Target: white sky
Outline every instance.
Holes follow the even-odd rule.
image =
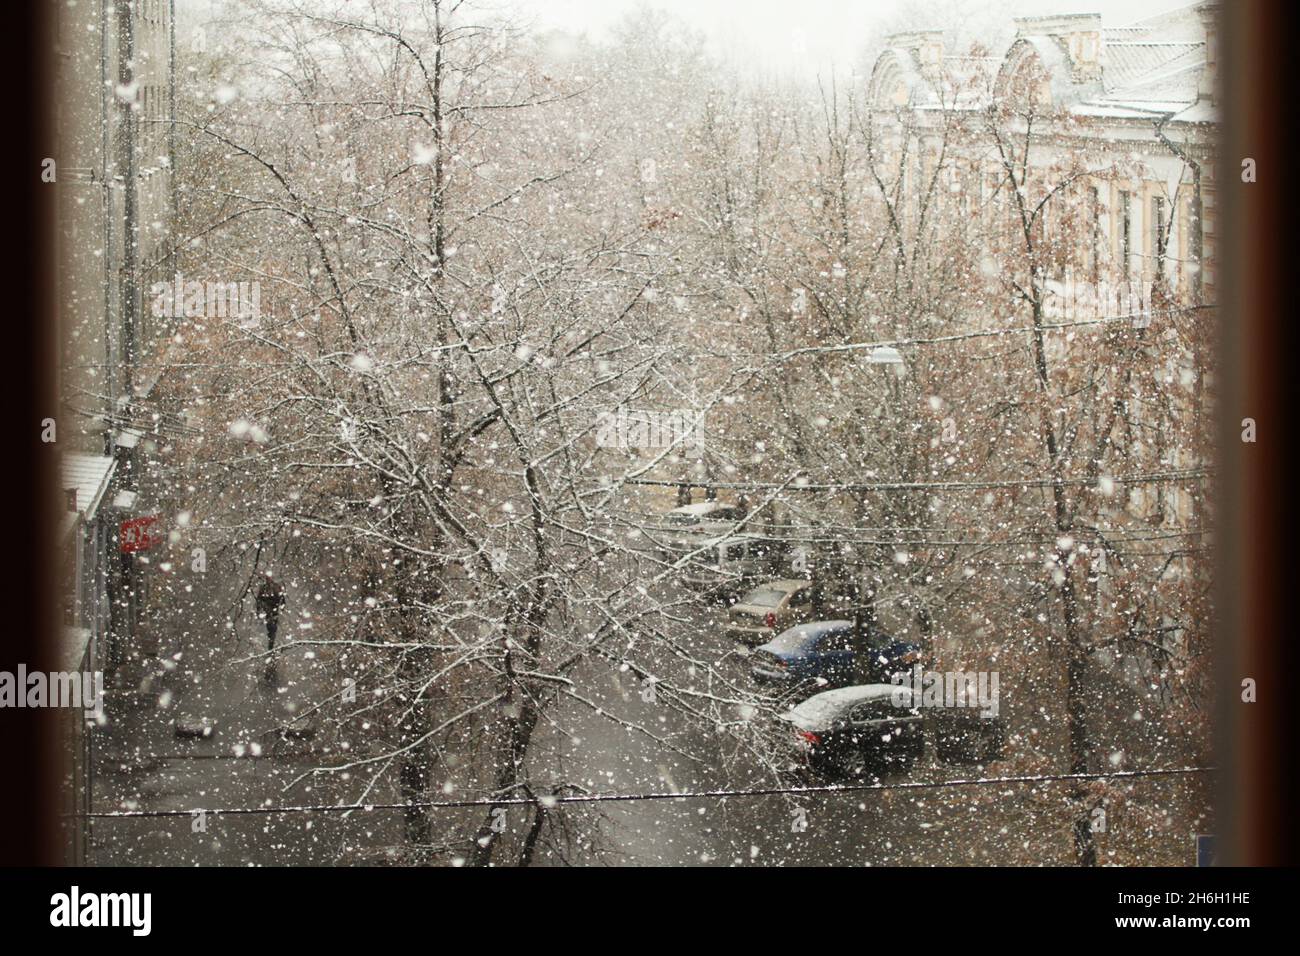
[[[846,74],[859,59],[875,28],[897,25],[900,16],[920,17],[929,28],[947,28],[959,22],[974,25],[988,21],[1010,32],[1010,16],[1061,13],[1102,13],[1104,25],[1116,26],[1184,5],[1191,0],[929,0],[718,0],[517,0],[511,5],[526,11],[539,24],[586,32],[597,38],[627,12],[643,5],[665,10],[705,34],[714,52],[734,61],[758,62],[777,72],[825,73],[830,66]]]
[[[553,27],[601,38],[620,18],[642,6],[664,10],[705,35],[713,53],[741,67],[756,67],[766,72],[800,75],[806,78],[835,71],[843,76],[862,63],[866,47],[883,29],[958,28],[968,36],[985,33],[985,24],[1001,30],[1009,41],[1012,16],[1063,13],[1101,13],[1105,26],[1120,26],[1144,17],[1189,5],[1193,0],[481,0],[488,9],[517,9],[539,28]],[[177,0],[178,20],[195,23],[223,6],[223,0]]]

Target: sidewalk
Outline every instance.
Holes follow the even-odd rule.
[[[323,774],[294,783],[295,778],[328,761],[329,724],[301,714],[335,693],[315,652],[303,646],[280,649],[300,635],[300,614],[311,598],[286,579],[287,604],[280,626],[274,663],[268,670],[265,627],[254,617],[252,595],[246,596],[233,633],[227,625],[244,581],[240,569],[209,557],[205,573],[192,571],[186,551],[158,552],[142,570],[150,579],[151,596],[133,658],[127,658],[106,694],[107,723],[96,735],[94,811],[185,811],[181,816],[92,820],[90,862],[103,865],[321,865],[335,863],[343,846],[343,827],[358,828],[339,813],[213,815],[213,809],[336,803],[342,790],[334,778]],[[383,827],[387,820],[367,820],[365,830]],[[198,832],[197,808],[208,811]]]

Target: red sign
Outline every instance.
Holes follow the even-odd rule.
[[[158,516],[147,516],[123,521],[120,527],[120,550],[125,553],[135,552],[147,550],[161,542],[161,538],[152,536],[149,532],[150,527],[158,520]]]

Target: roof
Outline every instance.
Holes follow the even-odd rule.
[[[810,698],[805,703],[820,701],[828,705],[844,706],[865,701],[891,697],[898,690],[912,690],[907,685],[885,684],[876,684],[858,685],[825,691]]]
[[[808,579],[779,579],[761,583],[755,586],[752,590],[769,589],[787,591],[794,591],[811,585],[812,581]]]
[[[1112,35],[1117,39],[1148,39],[1156,37],[1173,40],[1184,39],[1199,40],[1203,38],[1203,27],[1199,19],[1201,9],[1211,10],[1218,5],[1216,0],[1196,0],[1196,2],[1181,5],[1157,14],[1146,16],[1117,28],[1105,28],[1104,34],[1108,42]]]
[[[996,58],[944,55],[939,63],[924,67],[910,35],[895,37],[877,61],[872,77],[873,96],[879,107],[910,105],[925,110],[945,107],[972,108],[985,105],[990,91],[979,75],[998,76],[994,90],[1002,89],[1028,60],[1036,60],[1047,73],[1052,103],[1085,117],[1116,120],[1144,120],[1169,116],[1180,122],[1216,122],[1213,108],[1202,106],[1207,47],[1205,18],[1215,5],[1214,0],[1203,0],[1117,27],[1104,27],[1099,14],[1073,14],[1015,18],[1017,36],[1002,56]],[[1086,61],[1077,59],[1086,48],[1093,51]],[[1077,34],[1085,40],[1069,39]]]
[[[852,628],[854,623],[848,620],[820,620],[802,623],[788,630],[793,631],[798,631],[811,633]]]
[[[68,452],[63,455],[60,464],[60,487],[65,490],[76,489],[76,509],[88,519],[93,518],[109,485],[116,462],[112,457],[78,452]]]
[[[731,509],[737,507],[733,504],[714,500],[675,507],[668,514],[694,515],[706,515],[718,510],[725,508]]]
[[[891,46],[882,53],[873,72],[871,83],[877,98],[893,96],[899,87],[905,91],[906,101],[917,107],[962,107],[978,105],[988,77],[995,75],[1002,60],[998,57],[962,55],[947,55],[943,57],[941,74],[922,64],[918,51],[898,46]],[[892,105],[902,107],[905,101],[894,100]]]
[[[802,649],[811,639],[818,638],[829,633],[847,631],[853,629],[853,623],[846,620],[814,621],[796,625],[782,632],[758,649],[773,650],[783,653],[797,649]]]
[[[1103,50],[1103,71],[1104,85],[1108,92],[1127,89],[1140,89],[1162,80],[1167,83],[1171,78],[1180,84],[1181,90],[1186,83],[1178,77],[1189,69],[1195,73],[1192,83],[1193,91],[1205,58],[1204,42],[1111,41],[1105,44]]]
[[[1087,102],[1083,106],[1128,108],[1163,114],[1179,112],[1195,104],[1199,96],[1199,85],[1205,65],[1205,41],[1126,41],[1108,42],[1103,48],[1103,96]]]
[[[867,701],[893,699],[895,694],[911,696],[912,690],[908,685],[883,684],[867,684],[835,689],[816,694],[780,716],[803,727],[833,717],[849,707]]]

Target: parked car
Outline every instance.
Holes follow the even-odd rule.
[[[894,675],[901,673],[909,676],[913,665],[922,661],[922,648],[917,644],[893,636],[878,627],[868,630],[866,642],[870,656],[867,663],[866,673],[873,682],[891,683]]]
[[[721,540],[734,531],[736,523],[743,517],[743,508],[714,500],[676,507],[663,515],[654,530],[654,537],[658,542],[658,556],[661,561],[670,562]]]
[[[852,621],[834,620],[812,622],[789,628],[755,650],[752,656],[751,675],[756,682],[791,687],[803,682],[820,682],[827,688],[841,687],[852,683],[854,670],[853,625]]]
[[[892,684],[868,684],[829,690],[813,696],[779,717],[793,729],[796,759],[815,772],[825,776],[859,778],[874,770],[894,769],[905,772],[924,751],[924,724],[920,711],[913,704],[911,688]]]
[[[784,542],[759,535],[726,535],[706,541],[690,560],[680,579],[683,585],[704,595],[733,597],[781,569],[787,550]]]
[[[763,643],[792,626],[810,620],[813,615],[813,583],[806,579],[781,579],[761,584],[742,596],[729,610],[725,631],[728,636],[752,646]]]
[[[856,663],[854,622],[846,620],[814,621],[792,627],[756,649],[752,657],[751,675],[757,682],[787,687],[793,687],[805,682],[820,684],[825,690],[855,683]],[[867,664],[867,679],[885,684],[894,673],[904,672],[920,659],[921,649],[917,645],[894,638],[879,629],[867,631],[866,640],[870,653]]]
[[[738,505],[714,500],[702,502],[676,507],[667,513],[664,522],[666,528],[688,528],[702,525],[712,522],[728,522],[740,520],[744,515],[744,510]]]

